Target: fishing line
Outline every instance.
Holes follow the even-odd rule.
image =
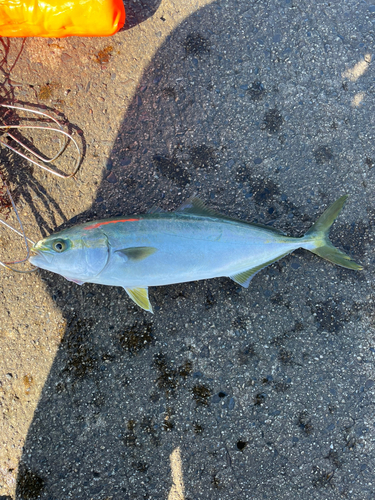
[[[50,115],[41,111],[20,106],[4,104],[0,104],[0,107],[14,110],[23,111],[52,121],[57,126],[23,125],[0,125],[0,131],[4,131],[3,136],[0,140],[0,145],[10,150],[32,164],[51,174],[63,179],[74,178],[80,166],[82,159],[82,154],[79,145],[72,135],[62,129],[64,128],[57,119]],[[10,130],[36,130],[47,131],[58,134],[59,148],[58,152],[50,158],[36,152],[14,135]],[[10,266],[17,264],[22,264],[29,260],[30,256],[30,251],[28,243],[35,245],[34,241],[26,236],[21,219],[5,179],[1,176],[2,181],[20,226],[20,231],[19,231],[0,218],[0,223],[17,234],[22,237],[26,248],[27,255],[24,259],[7,262],[0,261],[0,266],[18,273],[28,273],[36,271],[37,267],[24,271],[16,269]],[[61,156],[68,146],[71,141],[76,150],[77,155],[71,173],[66,173],[51,165],[56,160]],[[24,150],[27,154],[14,147],[2,139],[8,138],[15,142],[18,146]],[[32,118],[26,117],[25,120]]]
[[[8,187],[6,183],[3,178],[4,184],[9,198],[16,215],[18,221],[21,229],[21,232],[20,232],[7,223],[1,219],[0,220],[1,223],[22,237],[23,237],[27,251],[27,255],[25,259],[20,260],[16,261],[4,262],[0,261],[0,265],[5,268],[14,272],[21,273],[28,273],[35,272],[38,268],[34,268],[30,270],[23,271],[11,267],[11,265],[23,263],[29,259],[30,255],[30,251],[28,243],[29,240],[33,245],[35,244],[33,241],[26,237],[22,222],[19,216],[18,211],[15,204],[12,196]]]

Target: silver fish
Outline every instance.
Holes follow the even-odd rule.
[[[153,312],[148,296],[148,287],[221,277],[229,277],[247,289],[252,278],[262,269],[299,248],[308,250],[331,262],[349,269],[358,270],[363,268],[347,255],[333,246],[328,237],[329,230],[348,197],[343,196],[330,206],[304,236],[299,238],[289,237],[277,229],[223,216],[208,208],[197,198],[190,199],[174,213],[155,213],[102,220],[80,224],[51,235],[35,244],[31,250],[35,254],[29,259],[33,265],[62,275],[67,279],[79,284],[86,282],[123,287],[131,298],[143,309]]]

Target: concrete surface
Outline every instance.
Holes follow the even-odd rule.
[[[156,204],[171,211],[193,193],[224,214],[270,224],[294,235],[302,235],[327,205],[346,192],[351,196],[332,232],[332,240],[366,267],[361,273],[341,269],[300,250],[258,274],[247,291],[226,278],[151,289],[154,316],[138,309],[121,289],[92,285],[77,286],[53,274],[16,275],[1,270],[0,378],[1,410],[0,499],[221,499],[361,499],[375,498],[374,333],[374,73],[371,61],[374,38],[375,6],[364,2],[249,1],[235,0],[208,2],[180,1],[144,2],[128,5],[128,28],[109,39],[13,40],[3,46],[3,95],[28,104],[37,104],[62,112],[85,149],[85,158],[77,181],[61,182],[25,165],[12,155],[2,153],[2,167],[8,174],[28,233],[34,240],[64,225],[103,216],[144,212]],[[1,252],[19,256],[19,242],[2,230]]]

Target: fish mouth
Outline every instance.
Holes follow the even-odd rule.
[[[40,248],[36,249],[34,245],[33,247],[30,248],[30,253],[35,255],[30,255],[29,260],[29,262],[33,265],[37,267],[44,268],[46,268],[46,265],[51,264],[53,256],[50,254],[44,251]]]

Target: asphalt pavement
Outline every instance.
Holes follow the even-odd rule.
[[[62,112],[81,141],[85,156],[77,181],[64,183],[24,166],[13,156],[2,157],[14,190],[19,185],[18,202],[29,232],[34,239],[77,222],[118,215],[143,213],[155,206],[172,211],[194,194],[220,213],[276,227],[293,236],[302,236],[328,205],[344,194],[350,197],[331,232],[332,241],[365,267],[358,272],[342,269],[301,249],[257,274],[247,290],[226,278],[149,289],[154,315],[139,309],[120,288],[91,285],[78,286],[48,272],[20,277],[1,270],[0,290],[3,303],[0,343],[3,347],[0,378],[3,401],[3,457],[0,499],[87,500],[230,500],[340,499],[365,500],[375,498],[375,435],[374,230],[375,224],[374,77],[373,62],[375,5],[354,1],[338,2],[220,0],[210,3],[179,0],[159,3],[144,1],[127,6],[127,28],[110,39],[26,40],[13,41],[7,59],[21,51],[20,59],[11,72],[13,98]]]

